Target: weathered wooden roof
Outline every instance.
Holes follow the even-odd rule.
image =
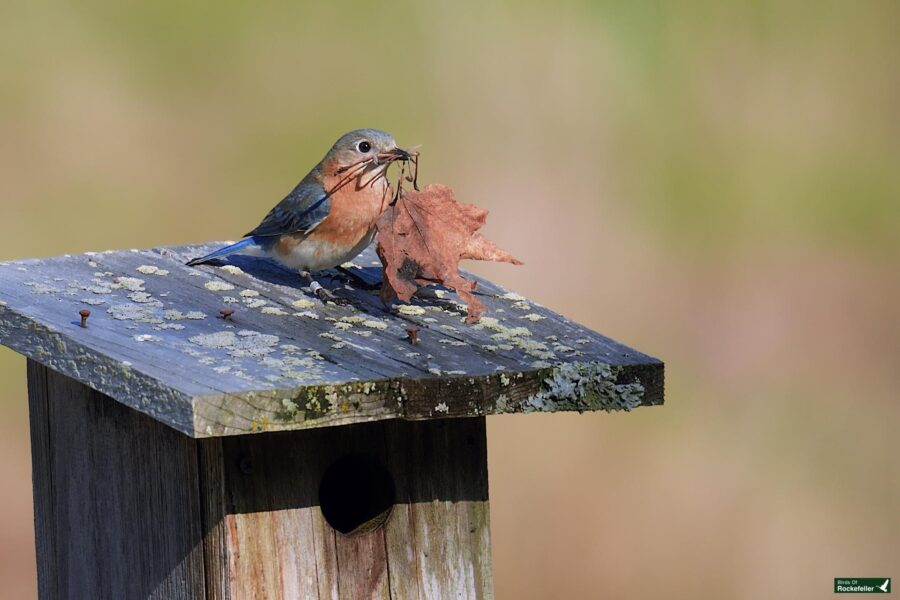
[[[222,244],[97,253],[0,263],[0,343],[189,435],[201,437],[335,425],[390,418],[420,419],[521,412],[624,410],[663,402],[663,364],[480,278],[477,291],[489,310],[478,325],[464,324],[465,309],[448,290],[425,290],[414,304],[385,309],[379,298],[380,264],[371,248],[347,266],[352,278],[335,271],[319,280],[351,301],[347,307],[318,301],[298,276],[265,259],[234,257],[220,266],[186,267],[183,263]],[[406,330],[418,327],[418,345],[411,345]],[[86,329],[80,326],[79,311],[91,310]],[[221,317],[220,310],[235,310],[230,321]]]

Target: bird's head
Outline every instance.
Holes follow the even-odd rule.
[[[375,169],[382,169],[392,162],[398,160],[408,161],[412,155],[407,151],[398,147],[396,142],[392,136],[386,132],[374,129],[358,129],[350,132],[342,136],[333,146],[321,163],[323,169],[327,175],[355,172],[361,173]]]

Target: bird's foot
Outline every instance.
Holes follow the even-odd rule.
[[[342,306],[349,304],[349,301],[337,295],[323,286],[313,278],[312,274],[308,271],[300,271],[299,275],[308,281],[310,289],[323,303],[329,301]]]
[[[323,302],[331,301],[338,305],[344,306],[350,303],[348,300],[337,295],[320,284],[317,281],[313,280],[310,285],[311,291]]]

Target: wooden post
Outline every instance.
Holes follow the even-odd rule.
[[[350,307],[319,303],[296,286],[296,277],[264,262],[249,260],[221,268],[187,269],[182,263],[205,248],[169,248],[0,264],[0,342],[27,356],[40,598],[301,598],[492,599],[485,415],[560,411],[625,410],[663,403],[663,364],[481,279],[477,287],[491,315],[477,325],[464,325],[462,312],[444,293],[427,297],[401,311],[386,309],[362,282],[377,279],[377,269],[359,268],[358,280],[349,280]],[[411,344],[405,330],[418,327],[418,344]],[[377,260],[369,250],[358,260],[367,265]],[[239,308],[221,319],[222,306]]]

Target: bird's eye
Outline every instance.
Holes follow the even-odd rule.
[[[358,151],[362,153],[368,153],[371,149],[371,144],[367,141],[363,140],[358,143],[357,146]]]

